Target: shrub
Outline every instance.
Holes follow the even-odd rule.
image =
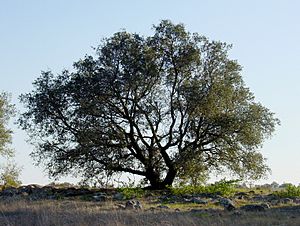
[[[21,169],[17,167],[14,163],[11,162],[7,164],[2,168],[2,172],[0,174],[0,182],[2,186],[2,190],[3,189],[7,187],[17,187],[21,185],[21,181],[19,179]]]
[[[140,198],[145,195],[145,191],[140,187],[120,187],[122,188],[118,188],[117,191],[123,194],[124,198],[127,199],[136,198]]]
[[[276,191],[275,194],[280,197],[289,198],[296,197],[300,197],[300,187],[294,186],[296,185],[288,184],[284,189],[280,191]]]
[[[186,185],[178,187],[169,187],[170,192],[174,195],[185,195],[189,194],[191,195],[204,193],[217,194],[225,196],[229,196],[233,194],[236,190],[236,187],[238,180],[233,180],[225,181],[227,180],[222,180],[213,184],[205,186],[203,185],[194,186],[192,185]]]

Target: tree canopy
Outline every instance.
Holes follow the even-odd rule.
[[[51,175],[56,176],[73,172],[89,177],[99,176],[104,173],[109,174],[126,172],[139,175],[146,178],[152,188],[162,188],[173,183],[176,177],[188,178],[198,173],[227,170],[241,177],[257,179],[262,177],[268,169],[259,150],[264,140],[272,135],[278,121],[272,112],[261,104],[255,101],[253,93],[247,88],[241,76],[241,67],[237,61],[229,58],[228,51],[232,46],[218,41],[211,41],[207,38],[196,33],[192,34],[185,29],[184,25],[164,20],[154,28],[154,35],[147,37],[122,31],[106,39],[97,47],[95,56],[86,56],[74,64],[74,70],[65,70],[57,76],[50,71],[42,72],[34,83],[34,90],[21,96],[21,100],[25,105],[26,109],[19,121],[22,128],[28,132],[37,148],[32,154],[38,162],[45,164]]]

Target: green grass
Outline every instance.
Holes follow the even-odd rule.
[[[112,202],[98,203],[93,202],[69,201],[12,201],[0,203],[0,221],[2,226],[33,226],[51,226],[55,225],[74,226],[104,226],[108,225],[113,226],[125,226],[129,225],[134,226],[170,225],[174,226],[193,225],[202,225],[206,226],[215,225],[222,226],[233,225],[237,226],[244,225],[258,226],[273,225],[299,225],[300,219],[299,210],[295,211],[289,211],[282,209],[274,209],[260,213],[246,213],[239,215],[219,209],[204,211],[206,210],[192,211],[187,210],[177,211],[171,209],[166,211],[164,210],[148,211],[147,209],[138,211],[117,210]],[[171,205],[171,207],[180,207],[182,206]],[[189,207],[193,209],[193,204]]]
[[[144,196],[145,196],[146,192],[142,188],[138,187],[120,187],[122,188],[118,188],[117,191],[123,194],[124,198],[125,199],[140,198]]]
[[[169,187],[170,191],[173,195],[192,195],[199,194],[203,193],[216,194],[224,196],[228,196],[232,195],[237,191],[236,186],[237,180],[231,180],[229,181],[223,180],[220,181],[210,185],[203,186],[199,185],[199,186],[186,185],[178,187]]]

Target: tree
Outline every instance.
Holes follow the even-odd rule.
[[[96,56],[87,56],[75,63],[73,72],[66,70],[56,76],[50,71],[42,72],[40,77],[34,82],[34,90],[21,96],[21,100],[27,109],[23,114],[19,121],[22,128],[28,131],[37,148],[32,154],[37,162],[45,164],[51,176],[56,176],[74,172],[90,177],[97,176],[104,172],[108,175],[125,172],[140,175],[148,180],[152,188],[163,188],[167,185],[171,185],[176,177],[192,176],[189,172],[195,172],[190,165],[209,173],[216,170],[227,170],[242,177],[261,178],[268,169],[262,156],[258,151],[264,140],[271,136],[278,121],[269,110],[254,100],[254,96],[245,85],[241,76],[241,66],[234,60],[229,59],[228,52],[231,46],[221,42],[210,41],[205,37],[187,32],[182,24],[175,24],[165,20],[154,28],[154,36],[144,37],[124,31],[116,33],[111,37],[104,40],[96,50]]]
[[[0,180],[0,184],[2,185],[2,189],[8,187],[17,187],[21,185],[21,182],[19,178],[20,176],[21,169],[18,167],[17,167],[16,163],[12,162],[8,162],[5,166],[1,167]]]
[[[7,125],[8,121],[10,118],[14,113],[14,107],[9,102],[9,95],[6,93],[0,93],[0,154],[3,155],[12,155],[13,151],[9,148],[9,144],[11,143],[11,137],[12,131],[7,128]]]
[[[9,162],[4,165],[0,167],[1,171],[0,172],[0,184],[6,187],[9,186],[17,186],[21,184],[20,179],[19,181],[20,171],[21,169],[17,167],[17,166],[14,162],[10,161],[10,158],[14,156],[14,150],[9,147],[11,143],[12,136],[12,132],[11,130],[7,128],[7,125],[9,120],[14,114],[14,107],[10,102],[10,98],[8,94],[6,93],[0,93],[0,155],[6,157],[9,161]]]

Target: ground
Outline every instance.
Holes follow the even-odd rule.
[[[272,194],[261,194],[259,191],[239,192],[225,198],[220,195],[216,194],[176,195],[164,191],[156,192],[148,192],[141,195],[137,192],[135,197],[134,193],[129,197],[123,196],[130,193],[123,193],[117,190],[95,190],[91,191],[84,189],[54,189],[38,187],[25,187],[17,189],[8,189],[0,194],[0,225],[15,226],[49,226],[60,225],[75,226],[73,225],[86,226],[115,225],[119,226],[128,225],[140,225],[144,226],[153,225],[218,225],[263,225],[300,225],[300,207],[298,198],[286,198],[278,197]],[[222,204],[224,200],[233,202],[234,209],[226,208],[226,205]],[[244,208],[246,206],[255,207],[259,206],[263,208],[254,209]],[[49,194],[46,197],[44,193]],[[132,206],[128,205],[133,202]]]

